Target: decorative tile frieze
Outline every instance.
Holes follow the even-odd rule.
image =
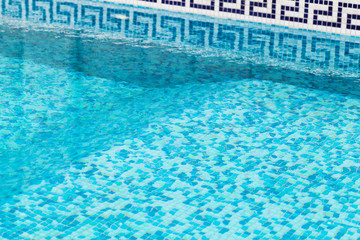
[[[266,23],[305,29],[350,35],[360,36],[360,3],[355,0],[256,0],[109,0],[115,2],[164,9],[174,11],[186,12],[204,15],[249,21]]]

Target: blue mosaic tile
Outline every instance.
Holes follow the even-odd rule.
[[[52,2],[68,10],[79,9],[78,15],[58,10],[51,15],[45,6],[22,12],[22,6],[5,1],[2,14],[7,17],[0,25],[2,40],[0,44],[0,160],[0,239],[360,239],[359,224],[360,150],[359,57],[359,39],[248,23],[177,14],[113,4],[89,2]],[[115,19],[112,13],[123,14],[131,19]],[[18,17],[29,21],[18,23],[13,20]],[[63,26],[60,33],[53,27]]]
[[[12,204],[6,204],[1,206],[2,238],[71,239],[278,239],[355,239],[359,237],[358,226],[357,182],[358,158],[354,157],[359,144],[348,144],[348,134],[352,135],[351,139],[358,139],[358,112],[350,110],[358,105],[358,99],[322,91],[301,88],[289,85],[249,79],[242,81],[231,81],[206,85],[191,84],[167,90],[167,94],[175,94],[184,101],[194,101],[194,94],[201,103],[194,108],[186,108],[182,112],[159,118],[136,136],[128,135],[109,150],[95,153],[88,157],[72,162],[66,172],[66,177],[55,185],[45,179],[39,184],[30,186],[34,191],[27,191],[12,197],[17,200]],[[319,139],[324,138],[323,144],[315,144],[313,138]],[[301,148],[292,148],[292,142],[297,142]],[[13,220],[4,223],[5,215]],[[258,118],[250,119],[257,112]],[[15,226],[19,229],[14,237]],[[338,150],[342,153],[333,156]]]

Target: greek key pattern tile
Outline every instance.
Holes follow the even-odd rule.
[[[205,51],[209,54],[221,52],[231,56],[246,58],[259,63],[286,66],[302,71],[310,66],[310,71],[330,71],[339,73],[343,76],[349,75],[358,77],[360,66],[360,40],[356,37],[345,36],[286,28],[261,24],[245,22],[178,13],[161,10],[90,1],[26,0],[15,2],[11,0],[4,0],[2,6],[2,14],[8,18],[27,20],[31,22],[64,27],[73,29],[82,28],[87,28],[99,33],[110,33],[114,36],[136,39],[143,39],[164,44],[194,49],[198,52]],[[309,17],[299,17],[295,21],[307,22]],[[319,16],[316,21],[326,23],[320,19],[320,14],[326,14],[322,11],[318,11]],[[326,21],[327,25],[335,26],[335,22]],[[264,5],[254,4],[254,9],[258,7]],[[284,19],[288,18],[285,8]]]
[[[336,33],[352,35],[359,35],[360,29],[360,2],[353,0],[342,0],[338,1],[328,0],[200,0],[182,0],[178,1],[164,0],[112,0],[116,2],[146,6],[176,11],[188,12],[219,17],[259,22],[293,27],[307,29]]]

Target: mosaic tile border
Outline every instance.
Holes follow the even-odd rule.
[[[265,23],[304,29],[356,36],[360,36],[360,2],[357,0],[265,0],[106,0],[108,1],[168,10],[206,15],[217,17]]]
[[[106,36],[117,39],[142,39],[191,51],[198,55],[202,53],[207,56],[214,54],[224,56],[232,61],[237,58],[241,58],[241,64],[248,62],[255,62],[259,65],[265,65],[271,67],[281,66],[291,70],[346,77],[356,78],[360,77],[360,37],[346,36],[310,31],[246,22],[241,22],[229,19],[211,18],[205,16],[186,14],[119,4],[90,1],[62,0],[25,0],[19,4],[14,5],[13,0],[4,0],[2,6],[2,14],[10,19],[21,19],[39,26],[67,28],[72,29],[87,28],[97,34],[111,34]],[[116,19],[117,14],[124,15],[126,19]]]

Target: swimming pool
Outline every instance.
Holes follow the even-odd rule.
[[[62,17],[51,23],[45,11],[24,21],[25,12],[10,12],[2,19],[0,29],[0,140],[0,239],[358,239],[360,235],[359,189],[360,185],[360,105],[359,92],[360,38],[220,19],[121,5],[90,2],[74,3],[68,9],[91,9],[82,13],[81,21],[63,12]],[[96,14],[101,11],[109,13],[100,21]],[[122,14],[129,19],[117,19],[110,14]]]

